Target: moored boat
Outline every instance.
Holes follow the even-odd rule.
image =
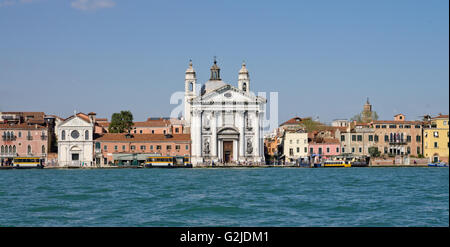
[[[449,167],[447,166],[449,165],[444,162],[441,162],[437,163],[430,163],[429,162],[428,167]]]

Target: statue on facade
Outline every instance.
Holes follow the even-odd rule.
[[[251,139],[247,139],[247,153],[250,154],[253,152],[252,142]]]
[[[205,154],[209,154],[210,153],[209,140],[207,139],[205,139],[204,146],[204,152]]]

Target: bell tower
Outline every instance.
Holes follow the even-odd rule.
[[[188,69],[186,70],[185,75],[185,89],[184,110],[184,118],[186,121],[186,125],[190,125],[191,108],[190,101],[194,98],[196,97],[196,83],[197,79],[196,78],[196,74],[193,68],[192,60],[190,60]]]
[[[250,92],[250,82],[249,73],[246,67],[246,65],[244,61],[239,72],[238,79],[238,87],[239,89],[248,93]]]

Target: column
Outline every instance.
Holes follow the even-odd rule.
[[[212,134],[211,139],[211,154],[213,159],[215,159],[217,156],[217,146],[218,148],[217,139],[217,116],[216,112],[213,111],[211,114],[212,120],[211,118],[211,123],[210,125]]]
[[[245,112],[243,111],[238,111],[237,113],[237,117],[239,133],[239,154],[238,158],[239,160],[243,160],[245,156]]]
[[[260,128],[259,113],[256,111],[254,114],[254,120],[253,118],[254,126],[253,124],[254,130],[254,134],[255,132],[253,144],[254,152],[254,157],[260,157],[259,150],[260,143],[259,145],[260,139]]]

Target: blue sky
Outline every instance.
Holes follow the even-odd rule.
[[[408,119],[415,119],[424,114],[449,113],[449,2],[445,0],[416,1],[412,0],[378,1],[231,1],[65,0],[0,0],[0,111],[41,111],[66,117],[75,110],[83,112],[97,112],[98,117],[110,117],[113,112],[131,110],[136,120],[144,120],[148,117],[168,116],[175,106],[168,103],[172,93],[184,90],[184,73],[191,58],[200,83],[207,81],[213,56],[217,56],[223,80],[237,86],[237,75],[243,60],[247,63],[253,92],[279,92],[279,123],[296,115],[319,117],[321,121],[328,122],[338,118],[350,118],[361,110],[367,96],[381,119],[390,119],[397,113],[405,113]]]

